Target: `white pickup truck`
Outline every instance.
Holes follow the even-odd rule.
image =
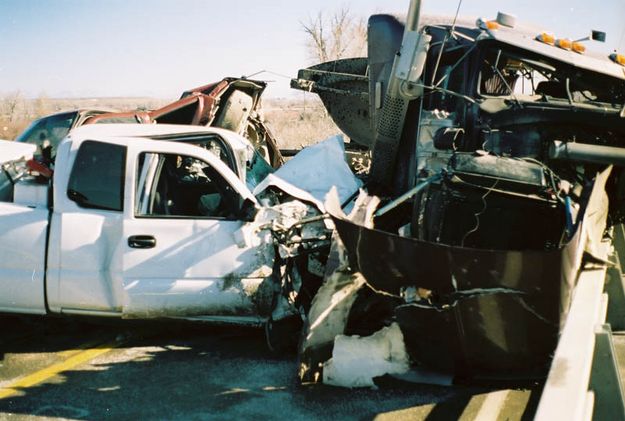
[[[16,313],[52,313],[123,317],[172,317],[199,318],[247,323],[265,320],[280,306],[282,313],[292,311],[292,300],[281,300],[285,278],[275,266],[276,249],[271,230],[261,228],[257,219],[255,229],[249,228],[257,212],[272,208],[260,206],[251,189],[271,171],[265,161],[260,162],[249,142],[235,133],[213,128],[159,125],[96,125],[77,128],[58,146],[52,182],[43,183],[23,178],[14,183],[11,201],[0,202],[0,311]]]

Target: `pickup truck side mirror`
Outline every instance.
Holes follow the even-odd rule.
[[[237,213],[237,219],[247,222],[251,222],[255,220],[254,219],[258,211],[254,202],[249,199],[245,199],[242,203]]]

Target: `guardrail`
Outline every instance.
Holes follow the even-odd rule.
[[[558,344],[544,389],[534,418],[541,421],[564,420],[625,420],[625,407],[622,384],[613,343],[612,328],[625,330],[625,287],[621,270],[621,259],[625,264],[625,230],[621,224],[613,229],[613,240],[603,243],[603,257],[609,264],[586,265],[580,273],[567,319]]]

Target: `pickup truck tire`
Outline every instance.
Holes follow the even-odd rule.
[[[303,322],[301,318],[297,313],[279,320],[274,320],[270,317],[266,322],[264,328],[266,342],[269,349],[274,353],[295,352],[298,344],[300,333],[303,326]]]

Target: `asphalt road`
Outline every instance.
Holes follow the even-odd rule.
[[[459,386],[447,387],[409,383],[393,379],[382,379],[377,389],[345,389],[322,385],[299,385],[296,376],[296,355],[276,355],[267,350],[262,332],[257,330],[182,323],[133,323],[121,321],[103,323],[85,320],[0,316],[0,419],[18,420],[67,419],[245,420],[285,419],[292,420],[339,419],[343,420],[426,419],[531,419],[540,395],[540,386],[520,390]]]

